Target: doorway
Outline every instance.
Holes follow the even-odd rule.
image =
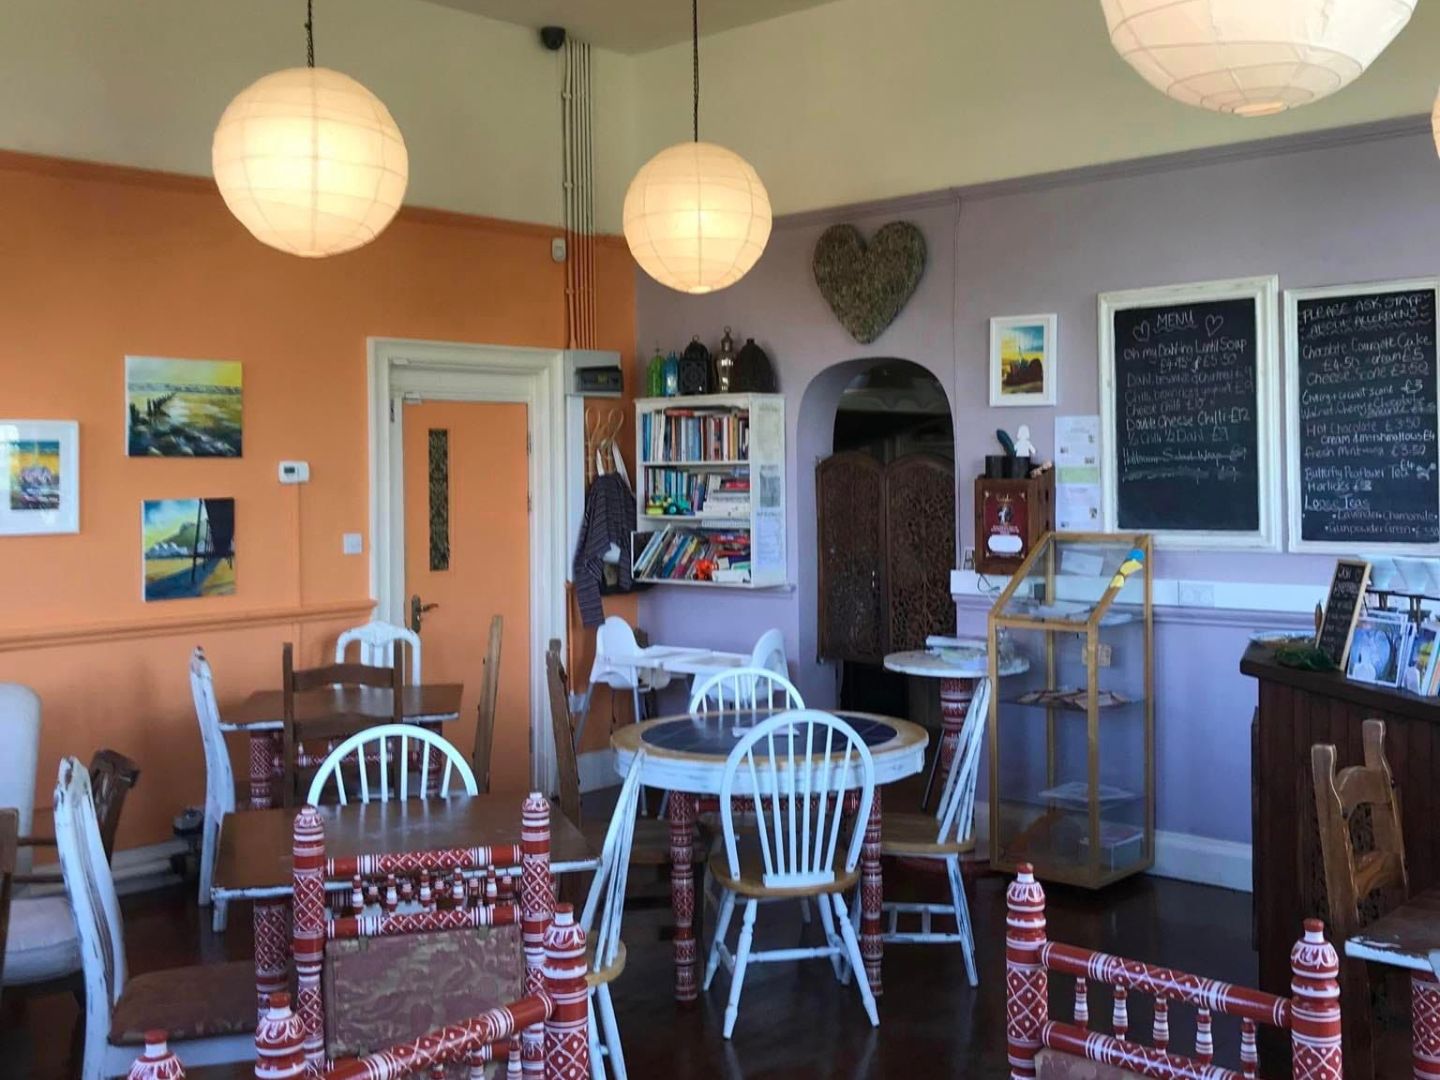
[[[371,578],[379,619],[410,626],[412,596],[435,606],[420,619],[425,680],[465,683],[463,716],[444,733],[468,757],[472,749],[485,643],[492,615],[505,617],[492,773],[494,790],[518,794],[552,787],[554,767],[545,694],[545,643],[565,636],[565,485],[554,482],[564,460],[563,357],[561,351],[374,339],[370,343]]]
[[[885,653],[923,647],[929,635],[954,631],[955,615],[948,577],[955,564],[954,427],[948,397],[936,377],[922,366],[903,360],[880,360],[855,375],[842,392],[835,412],[832,454],[817,465],[817,529],[820,546],[818,632],[821,658],[840,663],[839,701],[842,708],[896,714],[908,711],[906,678],[883,670]]]

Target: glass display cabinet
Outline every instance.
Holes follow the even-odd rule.
[[[991,685],[989,823],[992,866],[1009,871],[1029,861],[1039,878],[1096,889],[1151,867],[1154,860],[1154,771],[1151,537],[1141,534],[1051,533],[1046,534],[1004,589],[990,613],[988,623]],[[1024,674],[998,678],[1001,659],[1022,655],[1030,662]]]

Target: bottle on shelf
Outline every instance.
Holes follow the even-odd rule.
[[[664,377],[663,396],[668,397],[674,397],[679,396],[679,357],[675,351],[671,350],[665,358],[663,370]]]
[[[647,396],[652,397],[664,396],[665,376],[665,358],[657,342],[654,355],[649,362],[647,368]]]

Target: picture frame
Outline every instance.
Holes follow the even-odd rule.
[[[243,366],[240,361],[173,358],[127,355],[125,361],[126,456],[134,458],[241,458],[243,454]]]
[[[1412,693],[1426,696],[1433,694],[1437,660],[1440,655],[1440,621],[1432,617],[1412,627],[1401,665],[1399,688]]]
[[[989,345],[989,404],[993,407],[1052,407],[1056,405],[1058,377],[1058,316],[1054,313],[990,318]]]
[[[1400,612],[1377,610],[1362,614],[1356,624],[1346,672],[1348,678],[1360,682],[1393,688],[1400,684],[1402,673],[1402,662],[1408,646],[1411,624],[1407,616]]]
[[[0,420],[0,476],[5,483],[0,499],[0,536],[6,536],[78,533],[80,512],[79,465],[79,424],[75,421],[39,420]]]

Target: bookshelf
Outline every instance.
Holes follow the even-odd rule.
[[[763,588],[787,584],[784,399],[778,394],[725,394],[636,400],[637,521],[632,543],[633,570],[636,581],[702,587]]]

